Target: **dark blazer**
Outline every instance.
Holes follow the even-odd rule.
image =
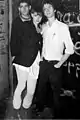
[[[32,20],[23,22],[20,18],[21,17],[17,17],[13,22],[12,26],[11,37],[10,45],[11,51],[11,55],[14,56],[15,56],[15,58],[13,62],[18,64],[21,65],[28,67],[30,67],[33,63],[36,57],[38,52],[41,48],[39,47],[42,45],[40,45],[42,38],[40,34],[38,33],[37,32],[33,23]]]

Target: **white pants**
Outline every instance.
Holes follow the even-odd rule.
[[[23,90],[24,90],[26,83],[27,81],[27,92],[25,97],[24,98],[23,103],[23,107],[27,109],[28,108],[29,108],[32,102],[32,100],[35,90],[38,76],[39,72],[39,64],[40,58],[40,54],[38,51],[38,54],[33,64],[31,65],[33,66],[27,67],[26,67],[13,63],[14,67],[15,65],[17,75],[18,83],[14,93],[13,100],[13,106],[15,109],[19,109],[21,106],[21,95]]]

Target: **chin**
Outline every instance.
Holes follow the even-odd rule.
[[[51,18],[53,16],[47,16],[47,18]]]
[[[41,23],[39,22],[41,21],[36,21],[37,24]]]
[[[47,15],[45,16],[49,18],[52,16],[49,14]]]

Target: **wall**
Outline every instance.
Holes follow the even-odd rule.
[[[7,0],[4,0],[0,1],[0,100],[8,95],[9,82],[8,79],[8,1]]]

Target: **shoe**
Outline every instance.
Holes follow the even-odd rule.
[[[22,100],[21,102],[21,96],[14,96],[13,101],[13,108],[16,109],[20,109],[21,105]]]
[[[23,105],[22,103],[23,108],[27,109],[31,106],[33,97],[32,95],[29,95],[25,96],[25,97],[23,101]]]

